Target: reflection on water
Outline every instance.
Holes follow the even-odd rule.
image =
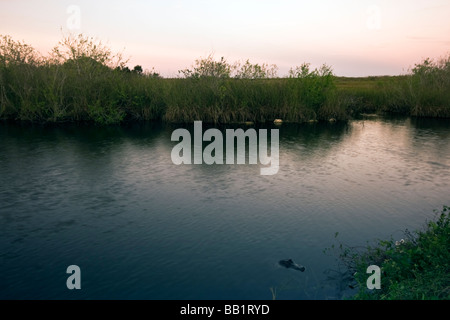
[[[176,125],[148,124],[101,128],[77,126],[55,127],[0,125],[0,299],[273,299],[338,299],[350,293],[333,257],[323,254],[323,249],[333,245],[335,231],[339,232],[342,242],[360,246],[375,238],[401,237],[404,228],[415,229],[421,227],[426,219],[433,217],[432,211],[450,203],[450,128],[448,120],[377,118],[346,123],[289,125],[280,125],[280,168],[274,176],[261,176],[259,165],[173,165],[170,154],[175,143],[169,138]],[[82,290],[71,291],[66,288],[66,267],[73,264],[80,266],[82,273]],[[305,273],[280,267],[280,259],[291,259],[306,267]]]

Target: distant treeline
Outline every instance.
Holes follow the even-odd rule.
[[[190,69],[180,70],[179,78],[162,78],[155,70],[145,71],[138,65],[132,69],[128,68],[120,55],[112,53],[110,49],[91,38],[81,35],[65,37],[48,56],[41,56],[30,46],[4,35],[0,39],[0,119],[37,122],[92,122],[102,124],[110,124],[140,120],[159,120],[171,122],[192,122],[196,120],[213,123],[266,122],[279,118],[285,121],[300,122],[323,120],[345,120],[363,112],[392,112],[415,116],[450,117],[450,56],[437,61],[427,59],[416,65],[407,75],[392,77],[344,78],[334,76],[331,67],[325,65],[313,71],[307,63],[291,68],[287,77],[278,77],[276,65],[252,64],[249,60],[230,64],[223,58],[216,61],[212,55],[196,61]]]

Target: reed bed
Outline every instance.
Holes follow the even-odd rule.
[[[213,56],[197,60],[190,69],[180,70],[179,78],[163,78],[153,71],[143,71],[139,65],[130,70],[120,55],[115,55],[98,41],[81,35],[65,37],[48,56],[42,56],[29,45],[14,40],[7,36],[0,37],[0,119],[7,120],[46,123],[71,122],[92,122],[98,124],[114,124],[130,121],[161,121],[184,123],[200,120],[211,123],[265,122],[280,119],[291,122],[346,120],[360,113],[375,112],[392,112],[421,117],[450,117],[450,57],[435,61],[428,59],[417,65],[406,75],[393,77],[344,78],[334,75],[331,68],[326,65],[314,70],[307,64],[292,68],[287,77],[278,77],[276,65],[253,64],[248,61],[231,64],[224,59],[215,60]]]

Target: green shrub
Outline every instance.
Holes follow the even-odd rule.
[[[353,299],[411,300],[434,299],[450,299],[450,207],[444,206],[442,210],[433,221],[428,221],[424,229],[412,233],[407,230],[405,232],[405,238],[399,241],[389,240],[379,240],[376,245],[367,247],[362,250],[340,244],[337,248],[339,249],[339,258],[345,265],[352,275],[358,290]],[[366,270],[369,265],[378,265],[381,269],[381,289],[368,290],[366,284],[368,276]]]

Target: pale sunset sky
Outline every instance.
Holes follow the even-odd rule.
[[[308,61],[315,68],[324,63],[331,65],[335,74],[341,76],[393,75],[406,73],[410,67],[427,57],[438,58],[450,54],[450,0],[394,0],[384,1],[348,0],[344,1],[332,0],[301,1],[283,0],[240,0],[214,1],[187,0],[145,1],[134,0],[62,1],[0,0],[0,33],[29,44],[45,55],[66,35],[79,33],[96,38],[116,52],[122,52],[130,67],[139,64],[145,69],[154,68],[166,77],[178,76],[178,70],[191,66],[195,59],[214,53],[215,58],[225,57],[228,62],[250,59],[252,63],[276,64],[279,68],[278,76],[285,76],[290,68]]]

